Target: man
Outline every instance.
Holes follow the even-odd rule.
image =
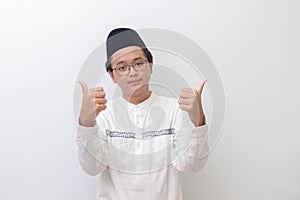
[[[83,81],[79,81],[82,88],[83,98],[79,121],[77,143],[79,160],[82,168],[87,174],[99,176],[99,186],[97,194],[97,200],[141,200],[183,200],[180,178],[180,173],[184,171],[195,172],[202,168],[208,157],[202,157],[207,151],[207,129],[201,101],[201,94],[206,81],[202,81],[198,89],[186,88],[182,89],[179,100],[172,98],[155,95],[149,88],[149,83],[152,72],[153,62],[152,55],[136,31],[126,28],[119,28],[110,32],[106,41],[107,55],[106,69],[114,83],[118,84],[122,92],[122,96],[107,102],[104,89],[100,87],[89,89]]]

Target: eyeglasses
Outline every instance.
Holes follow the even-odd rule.
[[[125,65],[121,64],[117,65],[113,70],[117,70],[115,71],[121,76],[128,74],[131,69],[132,66],[135,70],[136,71],[140,71],[144,70],[147,65],[148,60],[139,60],[134,63],[129,65]]]

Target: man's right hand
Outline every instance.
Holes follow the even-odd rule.
[[[79,119],[79,124],[82,126],[89,127],[93,127],[96,123],[96,117],[98,116],[100,112],[106,109],[106,105],[105,105],[107,101],[105,98],[105,93],[102,87],[98,87],[89,89],[86,83],[82,81],[78,81],[78,82],[81,86],[83,95],[82,104]]]

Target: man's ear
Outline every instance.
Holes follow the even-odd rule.
[[[153,63],[149,63],[150,67],[151,75],[153,73],[152,69]]]
[[[113,73],[114,72],[109,71],[109,74],[113,82],[113,83],[117,83],[116,78]]]

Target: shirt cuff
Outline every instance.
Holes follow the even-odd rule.
[[[83,140],[90,140],[98,136],[98,125],[96,124],[95,126],[91,127],[86,127],[79,125],[78,126],[78,137],[79,137]]]
[[[206,124],[201,126],[200,126],[193,128],[193,129],[191,133],[192,133],[192,137],[195,138],[200,139],[204,139],[206,136],[208,132],[208,125]]]

